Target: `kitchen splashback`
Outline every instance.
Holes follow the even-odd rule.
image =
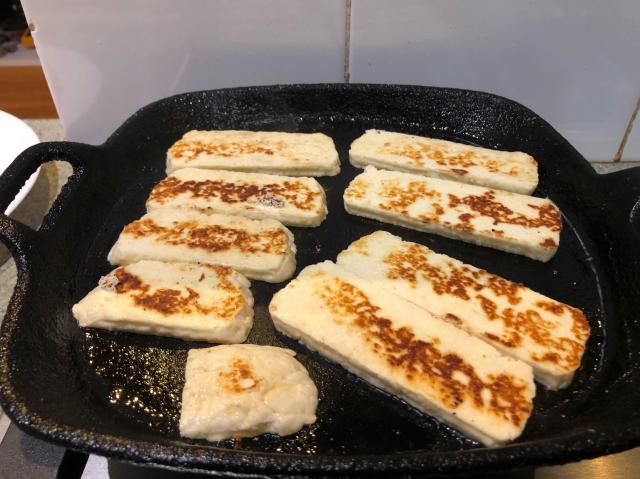
[[[640,62],[636,60],[640,36],[640,2],[632,0],[535,0],[269,0],[201,0],[75,1],[22,0],[28,20],[35,27],[34,38],[59,113],[69,139],[99,143],[136,109],[156,99],[190,90],[277,83],[354,82],[397,83],[457,87],[488,91],[520,101],[545,118],[591,161],[614,160],[640,94]],[[621,159],[640,161],[640,125],[635,125]]]
[[[290,0],[253,0],[231,1],[205,0],[111,0],[107,1],[27,0],[23,4],[28,21],[35,26],[34,37],[49,85],[68,139],[99,144],[132,113],[149,102],[185,91],[263,84],[326,82],[342,82],[343,78],[345,0],[304,1]]]

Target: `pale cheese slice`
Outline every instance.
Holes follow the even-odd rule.
[[[219,130],[205,131],[193,130],[186,133],[170,147],[167,153],[167,175],[180,168],[191,167],[290,175],[291,176],[333,176],[339,174],[340,166],[338,155],[332,139],[327,135],[320,133],[299,133],[229,130]]]
[[[344,192],[345,209],[349,213],[381,221],[522,255],[545,262],[552,258],[558,249],[562,224],[560,211],[551,200],[529,196],[462,183],[432,178],[406,173],[381,170],[368,166],[363,173],[357,176]]]
[[[296,250],[292,233],[276,220],[255,220],[237,216],[213,214],[209,215],[188,209],[164,208],[150,212],[139,219],[125,226],[108,255],[108,259],[111,264],[124,265],[145,259],[164,261],[178,261],[226,265],[240,272],[249,278],[273,282],[280,282],[291,277],[295,269],[295,256]]]
[[[495,188],[523,194],[531,194],[535,189],[538,182],[537,162],[528,154],[516,151],[503,151],[478,147],[455,142],[380,130],[368,130],[352,143],[349,154],[351,163],[358,168],[371,165],[381,168],[400,171]]]
[[[264,174],[190,168],[185,168],[176,171],[160,182],[153,188],[146,203],[147,211],[152,211],[166,207],[194,209],[207,214],[213,213],[243,216],[256,219],[275,219],[287,225],[309,227],[317,226],[326,218],[327,210],[324,189],[314,178],[278,176]]]
[[[72,311],[80,326],[132,332],[220,343],[236,343],[245,341],[253,323],[253,298],[249,289],[250,283],[245,277],[228,267],[217,265],[201,265],[175,262],[142,261],[125,266],[119,267],[100,279],[98,286],[73,307]]]
[[[283,289],[274,295],[269,310],[276,328],[378,387],[402,398],[417,408],[437,418],[486,445],[491,446],[513,440],[521,434],[532,410],[532,400],[535,394],[532,369],[524,363],[502,355],[495,348],[447,322],[438,319],[413,303],[327,261],[306,268]]]
[[[190,350],[187,360],[179,426],[181,436],[212,441],[218,441],[230,438],[253,437],[267,432],[283,436],[293,434],[304,426],[316,422],[317,390],[307,371],[294,357],[294,351],[277,347],[242,344]]]
[[[525,362],[531,366],[537,379],[552,390],[568,386],[580,364],[590,332],[590,327],[582,311],[544,296],[518,283],[513,282],[445,255],[436,253],[423,245],[404,241],[399,237],[383,231],[377,231],[354,242],[338,256],[336,264],[416,304],[435,316],[448,322],[491,344],[503,353]]]

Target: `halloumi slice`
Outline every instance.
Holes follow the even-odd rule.
[[[307,371],[294,357],[294,351],[277,347],[244,344],[219,346],[203,349],[193,349],[189,351],[186,367],[179,426],[181,437],[218,441],[230,438],[257,436],[266,432],[283,436],[295,433],[304,426],[315,422],[318,397],[317,390]]]
[[[292,233],[277,220],[255,220],[237,216],[211,214],[209,215],[186,209],[163,208],[146,214],[141,218],[125,226],[108,255],[108,261],[115,265],[125,265],[145,259],[164,261],[179,261],[212,264],[222,264],[233,268],[249,278],[272,282],[280,282],[292,276],[296,266],[295,256],[296,250]]]
[[[194,129],[184,134],[182,138],[173,144],[167,152],[167,174],[184,167],[206,168],[300,176],[333,176],[338,174],[340,170],[339,158],[332,139],[327,135],[320,133],[297,133],[227,130],[200,131]]]
[[[532,194],[538,183],[537,162],[528,154],[521,152],[502,151],[472,146],[455,142],[380,130],[368,130],[352,143],[349,154],[351,163],[357,167],[372,165],[377,167],[484,186],[524,194]]]
[[[456,182],[432,178],[406,173],[381,170],[368,166],[363,173],[357,176],[344,192],[345,209],[348,213],[439,235],[526,256],[530,258],[545,262],[552,258],[558,248],[562,223],[560,212],[554,203],[550,200]]]
[[[419,409],[436,417],[473,438],[489,446],[513,440],[521,434],[531,412],[535,388],[531,368],[523,362],[504,356],[491,346],[449,323],[436,318],[419,306],[327,261],[306,268],[283,289],[274,295],[268,309],[277,329],[296,339],[376,386],[400,397]]]
[[[146,203],[147,211],[168,207],[197,209],[199,212],[238,215],[256,219],[272,218],[288,225],[309,227],[317,226],[326,218],[327,210],[324,189],[314,178],[277,176],[264,174],[190,168],[185,168],[176,171],[160,182],[153,188]]]
[[[250,283],[245,277],[228,267],[217,265],[201,265],[185,263],[169,263],[154,261],[142,261],[125,266],[119,267],[100,279],[98,286],[71,309],[81,327],[91,327],[173,337],[190,340],[198,340],[220,343],[236,343],[245,341],[253,323],[253,298],[249,289]]]
[[[404,241],[399,237],[383,231],[377,231],[354,242],[337,257],[338,265],[416,304],[435,316],[448,322],[491,344],[503,353],[525,362],[531,366],[537,379],[552,390],[568,386],[581,362],[590,331],[590,327],[582,311],[544,296],[524,286],[434,251],[422,245]]]

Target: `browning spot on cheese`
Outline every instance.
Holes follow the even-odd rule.
[[[473,217],[470,213],[463,213],[458,216],[459,223],[453,226],[457,229],[468,232],[473,232],[475,229],[470,222]]]
[[[367,256],[369,255],[368,248],[368,239],[367,237],[363,237],[353,242],[350,247],[354,249],[357,252],[362,255]]]
[[[360,178],[356,178],[351,182],[347,188],[344,193],[345,197],[356,198],[362,198],[365,196],[366,192],[370,185],[369,183]]]
[[[497,160],[490,159],[485,162],[485,166],[486,166],[489,172],[495,173],[499,171],[500,169],[500,164]]]
[[[416,338],[412,331],[406,327],[394,328],[392,321],[380,315],[380,308],[371,303],[363,292],[351,284],[338,278],[331,278],[318,285],[318,294],[325,304],[335,315],[351,320],[351,325],[362,334],[373,352],[381,357],[401,375],[413,382],[429,385],[448,408],[455,409],[462,403],[471,402],[476,407],[519,426],[526,420],[531,411],[532,405],[525,395],[527,384],[507,374],[489,375],[486,381],[477,374],[473,366],[467,363],[455,353],[440,350],[435,342],[426,342]]]
[[[495,225],[500,223],[518,225],[530,228],[536,228],[545,227],[555,232],[560,232],[562,225],[561,217],[559,210],[551,203],[540,206],[529,204],[528,206],[538,211],[537,217],[529,217],[520,213],[516,213],[504,204],[495,200],[495,192],[490,190],[480,195],[469,195],[461,198],[449,193],[449,207],[454,208],[461,204],[465,205],[473,211],[485,216],[492,218]]]
[[[112,274],[116,277],[115,290],[116,294],[127,294],[136,305],[144,309],[158,312],[165,316],[179,314],[190,314],[196,312],[200,314],[214,314],[223,319],[230,319],[243,304],[243,295],[241,290],[224,277],[220,278],[220,287],[234,293],[212,306],[207,306],[199,303],[200,294],[191,288],[186,288],[186,297],[183,291],[169,288],[160,288],[153,290],[138,277],[132,274],[124,267],[120,267]]]
[[[144,283],[140,278],[130,273],[124,268],[119,268],[115,270],[114,274],[117,280],[115,284],[115,289],[116,293],[121,294],[127,293],[135,291],[146,293],[149,289],[149,286]]]
[[[561,358],[560,357],[558,353],[554,352],[547,352],[543,354],[536,354],[534,353],[531,355],[532,359],[542,362],[548,362],[554,364],[558,364]]]
[[[382,209],[394,211],[407,215],[408,213],[408,207],[420,199],[428,197],[433,198],[439,198],[441,193],[429,188],[423,181],[411,181],[406,184],[402,184],[395,180],[390,181],[381,181],[381,188],[379,195],[389,200],[379,205]]]
[[[159,183],[154,187],[149,197],[149,201],[164,204],[166,200],[182,194],[189,194],[191,198],[218,198],[222,201],[229,204],[245,202],[252,198],[266,206],[280,208],[288,202],[300,209],[308,211],[315,207],[316,198],[322,193],[315,191],[311,191],[302,181],[289,180],[279,184],[275,183],[271,184],[259,185],[245,183],[227,182],[222,180],[188,181],[182,181],[175,177],[170,176]]]
[[[581,342],[588,338],[590,329],[585,317],[581,311],[566,305],[544,301],[537,301],[535,306],[558,315],[563,314],[565,310],[571,314],[573,321],[572,330],[577,340],[565,337],[559,338],[554,337],[553,332],[555,325],[541,316],[539,311],[532,309],[517,312],[510,308],[506,308],[500,311],[496,303],[482,295],[478,294],[476,298],[480,300],[483,311],[490,320],[501,320],[510,331],[508,337],[490,338],[508,347],[516,347],[522,343],[522,335],[551,351],[543,355],[531,353],[531,359],[538,361],[550,362],[567,369],[574,369],[579,366],[584,347]]]
[[[496,295],[506,297],[509,303],[513,305],[519,304],[522,300],[520,293],[525,287],[520,283],[512,282],[498,276],[488,273],[482,269],[480,273],[485,278],[487,287]]]
[[[436,294],[449,294],[465,300],[470,300],[469,292],[475,291],[477,292],[487,288],[497,295],[506,297],[510,304],[516,305],[520,303],[522,299],[519,292],[525,287],[521,284],[509,281],[480,269],[473,270],[465,266],[459,267],[452,263],[448,263],[446,270],[433,265],[428,261],[428,257],[432,252],[418,244],[412,243],[403,248],[393,251],[384,257],[383,262],[390,266],[386,274],[389,279],[403,279],[415,285],[419,277],[430,282]]]
[[[230,267],[222,265],[216,264],[201,264],[201,266],[208,268],[214,271],[221,281],[224,280],[229,284],[233,286],[228,280],[228,277],[234,273],[234,270]]]
[[[256,376],[250,364],[242,359],[236,358],[227,369],[220,371],[217,378],[218,383],[225,391],[233,393],[242,393],[258,387],[261,381],[259,377]]]
[[[504,337],[498,336],[492,333],[487,332],[483,333],[486,338],[510,348],[514,348],[518,346],[521,342],[521,337],[517,333],[511,332],[507,335],[510,337]]]
[[[453,324],[458,325],[462,324],[462,320],[457,316],[453,314],[449,313],[447,313],[444,317],[445,320]]]
[[[284,142],[280,141],[276,142],[270,142],[266,141],[260,142],[251,141],[245,142],[212,142],[206,143],[198,141],[180,139],[169,150],[170,154],[185,161],[193,161],[201,154],[217,155],[223,157],[235,157],[248,154],[259,154],[272,155],[276,152],[282,153],[286,149]]]
[[[467,288],[478,291],[486,286],[476,280],[472,274],[451,264],[449,273],[431,264],[428,260],[428,250],[417,244],[413,243],[402,249],[389,253],[383,260],[389,267],[386,274],[389,279],[403,279],[415,286],[419,277],[430,281],[435,292],[440,295],[447,294],[466,300],[470,299]]]
[[[476,295],[476,297],[480,302],[483,310],[487,318],[491,320],[498,319],[497,308],[497,304],[493,301],[487,298],[482,295]]]
[[[477,300],[485,316],[490,320],[503,322],[508,331],[501,337],[487,331],[484,336],[507,347],[515,348],[521,345],[525,336],[546,348],[555,351],[557,355],[548,355],[542,359],[571,369],[579,365],[584,346],[578,341],[584,341],[589,337],[590,327],[582,311],[564,304],[550,301],[537,301],[535,307],[559,316],[569,314],[572,319],[572,330],[576,340],[566,338],[554,339],[555,324],[542,318],[539,311],[532,309],[517,312],[512,308],[508,307],[501,310],[496,302],[481,294],[485,290],[491,291],[494,295],[505,298],[510,305],[515,306],[522,302],[522,291],[526,290],[522,284],[510,281],[480,269],[472,269],[466,266],[457,266],[453,263],[448,263],[446,268],[440,268],[429,262],[429,255],[433,254],[429,249],[414,243],[410,243],[400,249],[395,250],[383,257],[383,262],[389,266],[385,273],[387,277],[394,280],[402,279],[415,288],[419,280],[428,281],[437,295],[450,295],[468,301]],[[461,321],[453,315],[448,314],[443,319],[458,325]]]
[[[434,160],[438,165],[445,166],[458,166],[465,168],[478,165],[476,153],[472,151],[456,154],[448,153],[424,143],[417,141],[411,144],[406,143],[402,144],[385,144],[379,149],[379,153],[388,154],[405,157],[414,161],[417,166],[423,166],[425,159]]]
[[[550,248],[551,249],[556,247],[557,246],[555,241],[551,238],[546,238],[539,244],[542,246],[546,248]]]
[[[573,320],[572,331],[578,339],[587,340],[590,334],[590,326],[584,314],[580,309],[569,306],[569,305],[547,301],[538,301],[535,305],[540,308],[559,316],[566,312],[570,314]]]
[[[175,222],[172,227],[164,227],[147,218],[130,223],[124,228],[123,233],[138,237],[153,237],[156,241],[173,245],[181,245],[191,248],[196,248],[214,252],[236,249],[248,253],[261,253],[287,255],[287,237],[284,230],[276,228],[255,233],[250,233],[244,230],[216,225],[202,225],[195,221]]]
[[[468,174],[468,171],[463,169],[458,169],[454,168],[450,170],[455,174],[460,175],[464,175]]]

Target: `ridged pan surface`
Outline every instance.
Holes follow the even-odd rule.
[[[75,172],[38,232],[31,232],[2,217],[0,230],[18,263],[19,283],[2,327],[0,371],[2,406],[21,427],[39,436],[73,448],[127,460],[186,468],[250,473],[413,472],[470,472],[577,460],[636,445],[640,436],[640,387],[638,370],[640,290],[640,235],[633,207],[640,194],[640,174],[636,172],[599,176],[577,152],[542,119],[517,103],[485,93],[422,87],[357,85],[313,85],[247,88],[190,93],[161,100],[137,112],[100,147],[63,143],[40,144],[24,153],[0,183],[12,187],[38,163],[56,157],[72,162]],[[79,329],[69,310],[111,269],[105,257],[124,225],[145,213],[144,202],[153,185],[164,177],[166,149],[185,132],[192,129],[239,129],[326,133],[334,139],[343,166],[339,176],[318,179],[327,192],[329,216],[319,228],[292,228],[297,246],[298,271],[309,264],[332,259],[358,237],[381,229],[501,275],[586,312],[592,332],[581,367],[570,387],[553,393],[538,384],[533,413],[522,436],[509,446],[487,449],[276,332],[266,309],[273,294],[287,283],[269,284],[254,280],[255,324],[247,342],[289,347],[309,371],[319,390],[318,422],[289,437],[268,436],[217,443],[182,439],[177,430],[187,350],[208,344],[108,331]],[[558,254],[547,263],[352,216],[345,213],[341,196],[348,182],[359,172],[348,163],[349,143],[371,127],[453,140],[491,148],[526,151],[539,161],[540,183],[534,195],[550,198],[562,209],[564,226]]]

